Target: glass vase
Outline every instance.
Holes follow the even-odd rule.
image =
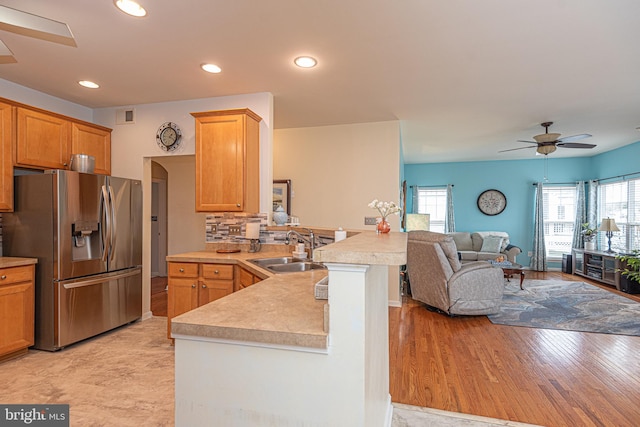
[[[377,233],[389,233],[390,231],[390,226],[389,222],[387,222],[385,218],[382,218],[380,222],[377,223]]]

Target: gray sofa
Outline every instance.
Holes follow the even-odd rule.
[[[516,256],[521,253],[521,248],[510,244],[508,233],[499,231],[486,231],[484,232],[459,232],[447,233],[453,238],[460,256],[460,260],[464,263],[472,261],[482,261],[493,260],[502,255],[506,257],[504,258],[512,263],[516,263]]]
[[[407,258],[407,273],[411,288],[412,298],[451,315],[477,315],[490,314],[498,312],[502,301],[504,284],[503,272],[501,268],[495,267],[484,261],[461,263],[452,236],[426,231],[410,231],[408,235]]]

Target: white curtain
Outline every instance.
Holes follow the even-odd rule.
[[[446,196],[447,208],[445,223],[445,232],[450,233],[455,232],[455,223],[454,208],[452,192],[453,186],[452,184],[447,184],[447,192]]]
[[[543,185],[540,181],[535,188],[535,217],[533,243],[533,255],[531,259],[530,266],[531,270],[538,271],[547,271],[546,249],[545,245],[544,228],[544,217],[543,194]]]
[[[585,181],[578,181],[576,187],[576,214],[573,233],[572,247],[577,249],[585,247],[584,246],[582,231],[582,224],[587,222],[585,191]]]

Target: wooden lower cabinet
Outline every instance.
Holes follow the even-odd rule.
[[[167,335],[171,339],[171,322],[172,318],[232,293],[234,289],[234,265],[180,262],[168,262],[168,282]]]
[[[255,275],[249,271],[245,269],[240,266],[236,266],[236,276],[235,291],[241,290],[258,282],[262,280],[261,278]]]
[[[0,361],[26,352],[28,348],[34,344],[34,285],[35,265],[0,268]]]

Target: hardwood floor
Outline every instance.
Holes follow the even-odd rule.
[[[153,277],[151,280],[151,301],[150,305],[153,316],[167,317],[167,309],[168,297],[166,289],[167,283],[167,277]]]
[[[390,393],[395,402],[548,426],[640,426],[640,337],[587,333],[494,325],[484,316],[450,317],[427,310],[424,305],[405,296],[402,308],[390,308]],[[576,276],[555,272],[542,273],[527,272],[527,279],[549,279],[573,281],[585,281],[639,301],[639,297],[621,293],[610,287]]]

